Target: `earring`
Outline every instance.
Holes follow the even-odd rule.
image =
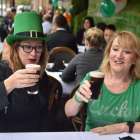
[[[134,65],[137,63],[134,61],[133,64]]]

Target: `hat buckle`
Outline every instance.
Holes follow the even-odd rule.
[[[38,37],[37,32],[36,30],[30,30],[30,37],[36,37],[37,38]]]

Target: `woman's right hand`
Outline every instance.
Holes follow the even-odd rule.
[[[91,98],[92,92],[90,89],[91,85],[88,80],[85,80],[83,86],[82,84],[76,93],[77,97],[77,99],[80,101],[86,101],[84,102],[88,103],[88,98]]]
[[[32,69],[22,69],[17,71],[4,81],[5,87],[8,95],[14,88],[19,88],[30,87],[36,84],[37,80],[38,82],[39,75],[36,74],[36,70]]]
[[[77,115],[83,105],[83,103],[80,103],[76,101],[75,97],[74,97],[70,99],[66,102],[65,107],[65,112],[68,117]],[[83,85],[80,86],[78,91],[76,93],[77,99],[80,101],[88,102],[88,98],[90,98],[92,94],[91,90],[90,89],[91,86],[88,80],[85,80]]]

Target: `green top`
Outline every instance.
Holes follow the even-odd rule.
[[[124,93],[116,94],[112,93],[106,86],[104,82],[101,89],[102,94],[99,98],[97,102],[93,101],[89,101],[87,107],[87,114],[85,131],[89,131],[94,128],[111,124],[125,122],[130,121],[139,122],[140,120],[140,80],[136,83],[134,85],[134,80],[132,77],[131,83],[126,91],[122,92]],[[81,85],[83,84],[85,80],[89,80],[90,72],[89,72],[84,79],[81,84]]]

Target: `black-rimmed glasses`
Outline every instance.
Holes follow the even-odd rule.
[[[19,44],[20,47],[22,47],[24,52],[29,53],[34,49],[35,49],[36,53],[42,53],[44,50],[45,46],[38,46],[34,47],[27,45],[23,45]]]

